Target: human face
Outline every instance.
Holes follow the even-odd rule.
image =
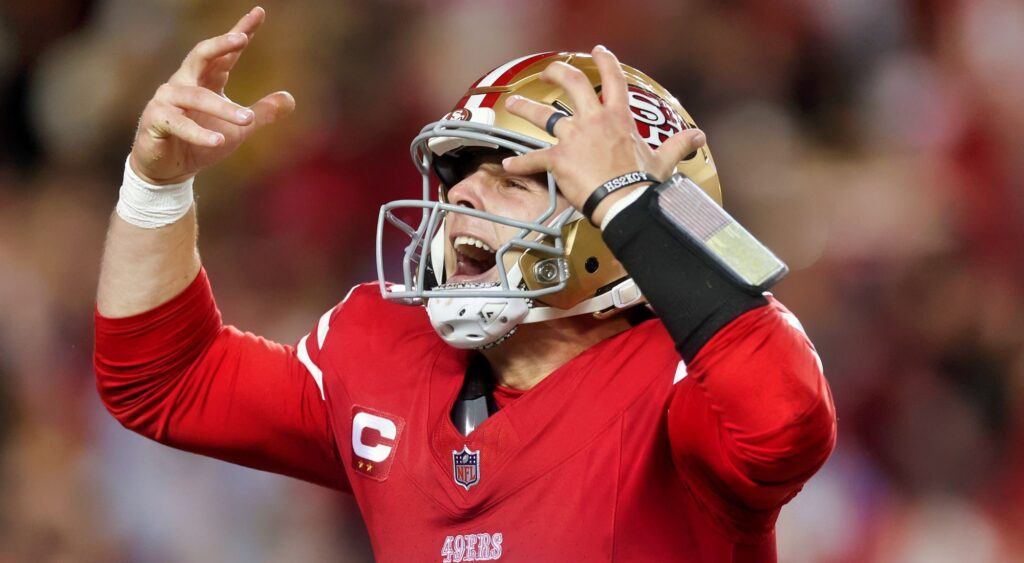
[[[447,201],[451,204],[522,221],[535,221],[549,206],[547,175],[520,176],[508,174],[501,165],[501,152],[476,156],[466,169],[466,176],[447,191]],[[518,228],[458,213],[449,213],[445,220],[445,264],[447,283],[483,283],[500,281],[495,259],[495,252],[519,232]],[[505,254],[506,271],[522,253],[513,249]],[[558,194],[555,215],[569,207],[568,201]]]

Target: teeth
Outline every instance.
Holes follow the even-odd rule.
[[[463,235],[455,238],[454,245],[457,248],[461,246],[470,245],[490,253],[494,253],[495,251],[485,243],[482,241],[473,237]]]
[[[500,286],[500,282],[460,282],[458,283],[449,283],[443,284],[438,288],[447,290],[456,289],[486,289]]]

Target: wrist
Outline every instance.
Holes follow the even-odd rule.
[[[595,209],[591,219],[593,224],[602,228],[608,219],[608,214],[617,208],[618,203],[625,200],[636,200],[635,196],[644,191],[655,182],[645,182],[618,191],[604,198]]]
[[[599,186],[590,194],[579,210],[595,226],[601,224],[605,214],[615,202],[624,197],[641,185],[647,185],[661,183],[644,171],[640,170],[625,173],[610,179]]]
[[[648,185],[641,185],[625,194],[609,204],[607,210],[604,211],[599,223],[596,223],[599,227],[601,231],[604,231],[614,218],[625,209],[630,206],[643,196],[643,194],[651,188],[653,184]]]
[[[194,177],[196,174],[185,174],[177,177],[156,179],[143,172],[144,168],[139,162],[140,158],[133,150],[129,155],[126,165],[137,178],[146,184],[155,187],[159,187],[177,185],[185,182]]]
[[[158,185],[151,182],[137,174],[131,164],[131,156],[126,160],[119,200],[116,207],[117,214],[127,222],[140,228],[153,229],[169,225],[179,220],[191,209],[194,200],[193,187],[193,177],[174,183]]]

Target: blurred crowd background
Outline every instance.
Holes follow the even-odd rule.
[[[240,61],[227,90],[232,99],[249,104],[271,90],[288,89],[298,100],[298,112],[252,139],[237,155],[198,177],[202,254],[227,322],[281,341],[294,343],[352,284],[374,278],[372,254],[377,207],[386,200],[419,194],[407,144],[422,125],[443,115],[477,76],[511,58],[542,50],[586,50],[601,42],[675,92],[708,135],[721,175],[727,207],[789,263],[793,272],[775,291],[802,320],[821,353],[837,404],[840,434],[836,454],[781,516],[778,532],[782,562],[1004,562],[1024,560],[1024,167],[1024,4],[1018,0],[634,0],[629,2],[421,0],[267,0],[268,21]],[[0,6],[0,562],[140,562],[371,561],[368,544],[351,499],[305,484],[169,450],[121,429],[97,401],[91,365],[93,302],[101,247],[138,114],[196,41],[225,31],[252,6],[247,0],[4,0]]]

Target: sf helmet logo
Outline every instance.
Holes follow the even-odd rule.
[[[450,112],[443,117],[443,120],[468,121],[472,121],[472,113],[469,109],[465,108],[459,108]]]
[[[652,92],[630,84],[628,91],[629,106],[634,118],[639,134],[651,147],[656,149],[672,136],[683,131],[687,127],[680,117],[663,99]]]

